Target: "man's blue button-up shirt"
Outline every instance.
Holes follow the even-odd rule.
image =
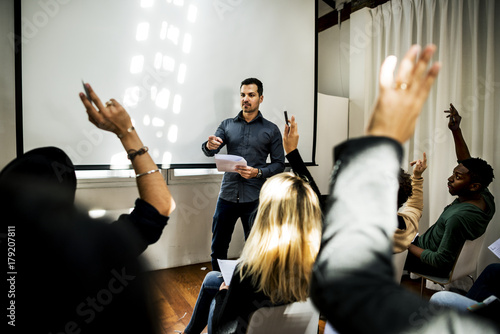
[[[206,148],[206,141],[202,145],[202,150],[206,156],[214,156],[227,144],[227,154],[242,156],[247,161],[247,165],[256,168],[261,169],[263,178],[256,178],[246,179],[242,177],[237,173],[225,173],[223,179],[220,192],[219,197],[227,201],[243,203],[258,200],[260,190],[266,178],[274,175],[283,172],[285,167],[285,159],[281,133],[278,127],[273,123],[265,119],[259,110],[258,115],[250,122],[246,122],[241,111],[236,117],[227,119],[222,121],[215,133],[215,136],[220,137],[223,142],[219,148],[215,150],[210,150]],[[271,161],[268,165],[266,161],[269,155]]]

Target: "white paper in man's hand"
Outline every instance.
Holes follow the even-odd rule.
[[[232,277],[236,266],[238,262],[238,260],[225,260],[217,259],[223,278],[226,285],[229,286]]]
[[[229,172],[236,172],[236,166],[238,165],[243,166],[247,166],[247,162],[243,157],[235,155],[223,154],[215,154],[215,160],[217,168],[218,171]]]

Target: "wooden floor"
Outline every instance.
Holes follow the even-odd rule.
[[[155,306],[159,309],[160,313],[161,334],[181,333],[185,328],[189,321],[193,311],[201,284],[205,276],[211,268],[211,264],[208,262],[199,264],[155,271],[149,272],[148,275],[151,280]],[[411,280],[408,276],[404,276],[401,284],[406,288],[420,295],[420,280]],[[424,298],[428,300],[434,291],[424,288]],[[319,334],[323,334],[325,322],[320,319],[319,324]]]

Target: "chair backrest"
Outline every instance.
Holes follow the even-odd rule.
[[[271,307],[264,307],[257,310],[251,315],[247,331],[247,334],[264,334],[268,333],[277,334],[317,334],[319,319],[319,313],[314,307],[309,299],[304,302],[297,302],[281,306]]]
[[[339,334],[329,321],[327,321],[325,325],[324,331],[323,334]]]
[[[450,276],[450,282],[454,281],[475,272],[476,270],[478,260],[480,251],[484,243],[485,233],[483,235],[473,240],[466,240],[458,257]]]
[[[393,262],[394,274],[394,278],[397,283],[400,284],[404,268],[404,264],[405,264],[408,252],[408,250],[403,251],[405,252],[397,253],[393,254],[393,259],[392,257]]]

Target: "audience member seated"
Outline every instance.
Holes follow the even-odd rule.
[[[412,177],[401,168],[398,176],[399,186],[397,199],[399,210],[405,204],[404,208],[398,212],[398,226],[394,235],[394,253],[401,253],[408,249],[418,232],[419,221],[422,215],[423,205],[423,184],[424,180],[422,176],[427,167],[427,160],[425,152],[423,154],[423,160],[418,159],[409,164],[414,167]]]
[[[397,177],[403,152],[402,144],[413,134],[416,121],[439,70],[439,63],[427,68],[436,47],[430,44],[420,54],[420,47],[412,46],[402,61],[394,81],[393,74],[397,60],[393,55],[384,60],[380,73],[380,92],[367,128],[367,137],[352,139],[335,148],[335,164],[321,247],[314,267],[311,288],[311,298],[319,310],[339,333],[497,333],[493,324],[468,314],[464,315],[456,311],[433,306],[412,292],[398,285],[393,278],[392,255],[394,230],[397,225]]]
[[[486,317],[495,322],[500,326],[500,263],[493,263],[486,267],[465,296],[455,292],[447,291],[440,291],[432,295],[430,302],[443,306],[454,308],[460,311],[465,312],[470,311]]]
[[[436,222],[423,234],[417,237],[409,248],[409,253],[405,265],[405,269],[411,272],[442,277],[448,276],[466,240],[473,240],[481,236],[485,231],[495,212],[494,198],[487,188],[494,176],[492,167],[480,158],[472,158],[462,134],[460,127],[461,117],[451,103],[450,110],[447,111],[449,119],[448,127],[452,132],[455,144],[456,155],[459,163],[448,180],[449,193],[454,196],[459,196],[451,204],[446,207]]]
[[[0,172],[0,207],[4,217],[2,221],[3,231],[9,231],[9,238],[17,240],[16,261],[10,271],[18,273],[12,276],[15,288],[14,318],[9,318],[22,332],[53,333],[154,333],[157,316],[153,312],[147,289],[140,274],[145,268],[138,258],[148,245],[158,240],[175,205],[161,173],[155,172],[147,173],[157,168],[150,156],[140,150],[143,145],[132,126],[130,118],[126,111],[113,99],[104,106],[89,85],[90,94],[97,109],[81,93],[81,99],[86,108],[90,121],[101,128],[115,133],[120,139],[130,158],[137,176],[137,184],[140,196],[130,214],[121,215],[118,220],[110,224],[106,219],[91,219],[86,212],[79,210],[74,204],[76,181],[74,166],[69,157],[60,149],[52,147],[34,149],[13,160]]]
[[[452,307],[465,312],[467,309],[476,304],[481,303],[489,297],[494,296],[500,299],[500,263],[492,263],[485,268],[465,296],[458,293],[450,291],[439,291],[433,294],[430,300],[431,303]],[[499,312],[498,312],[496,318],[491,320],[497,320]]]
[[[253,227],[245,245],[229,286],[224,283],[220,273],[215,271],[208,273],[202,285],[192,317],[184,333],[199,333],[208,324],[208,333],[245,333],[251,313],[260,308],[306,300],[309,295],[309,285],[313,262],[316,257],[321,236],[321,212],[317,195],[304,180],[290,173],[281,173],[268,179],[261,190],[260,201]]]

